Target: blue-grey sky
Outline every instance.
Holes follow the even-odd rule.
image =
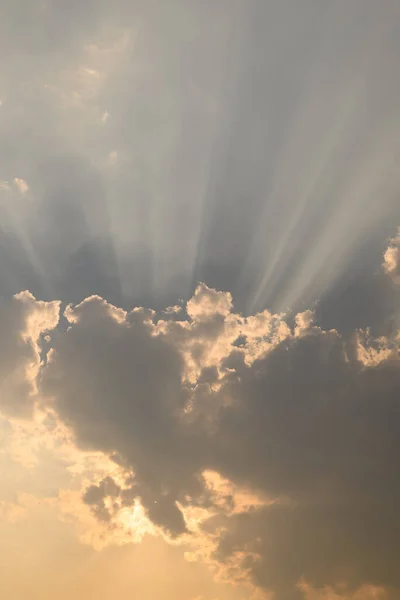
[[[387,238],[395,233],[400,211],[397,197],[399,142],[398,97],[400,82],[398,69],[397,2],[342,2],[238,0],[211,2],[125,2],[1,2],[1,51],[5,59],[0,88],[1,166],[2,194],[2,255],[1,284],[5,294],[29,287],[34,293],[76,301],[95,291],[126,306],[142,302],[157,307],[189,296],[198,280],[231,291],[239,308],[247,312],[268,307],[283,311],[325,298],[330,307],[333,290],[340,289],[343,302],[361,304],[352,282],[362,287],[378,266]],[[24,179],[30,191],[22,193],[13,179]]]

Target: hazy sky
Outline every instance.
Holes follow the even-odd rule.
[[[400,349],[400,37],[400,3],[393,0],[0,0],[0,357],[0,597],[25,600],[395,600],[400,597]]]

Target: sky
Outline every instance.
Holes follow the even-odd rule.
[[[395,0],[113,0],[0,0],[0,211],[0,596],[19,600],[378,600],[400,598],[400,488],[397,465],[400,454],[400,74],[399,3]]]

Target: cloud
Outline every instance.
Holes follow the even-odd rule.
[[[14,178],[14,183],[20,192],[22,194],[26,194],[26,193],[29,189],[29,187],[27,183],[24,179],[20,178]]]
[[[33,410],[36,381],[41,361],[39,341],[43,334],[53,329],[57,325],[59,316],[59,302],[55,301],[49,302],[38,301],[28,292],[22,292],[8,300],[0,299],[0,409],[4,414],[23,417],[30,416]]]
[[[383,268],[385,272],[392,280],[396,284],[400,284],[400,231],[399,234],[395,237],[390,240],[390,243],[384,254],[384,259]]]
[[[186,308],[187,313],[192,320],[200,320],[209,318],[210,316],[219,315],[225,316],[228,315],[232,307],[232,298],[230,293],[218,292],[209,288],[204,284],[200,284],[196,289],[192,298],[188,302]]]
[[[25,518],[26,514],[25,508],[17,504],[8,503],[4,501],[0,501],[0,520],[5,519],[11,523],[13,523]]]
[[[112,522],[122,507],[141,503],[149,519],[173,537],[188,536],[205,544],[207,560],[231,579],[248,580],[266,590],[275,591],[279,600],[300,598],[303,592],[297,586],[302,579],[316,589],[346,581],[351,599],[361,585],[400,587],[396,558],[400,535],[397,525],[400,494],[397,472],[399,406],[397,392],[400,382],[398,336],[376,340],[364,332],[355,332],[350,338],[316,326],[311,310],[298,315],[291,329],[283,316],[264,312],[247,318],[233,312],[230,294],[210,289],[202,283],[186,306],[187,320],[165,320],[155,312],[139,307],[128,313],[94,296],[64,312],[70,326],[53,336],[53,348],[41,371],[40,390],[47,404],[70,426],[80,449],[105,452],[125,470],[123,485],[107,478],[85,489],[83,501],[103,523]],[[215,472],[246,492],[216,493],[204,477],[205,472]],[[200,511],[196,521],[190,517],[190,510]]]
[[[278,592],[278,598],[295,598],[294,583],[302,577],[318,586],[346,579],[353,589],[365,582],[399,585],[395,556],[398,539],[396,500],[400,492],[396,470],[399,407],[396,392],[400,375],[397,343],[381,362],[371,366],[354,357],[355,346],[346,343],[335,331],[324,332],[315,327],[310,327],[280,344],[268,354],[232,377],[223,392],[234,398],[221,417],[219,434],[223,442],[219,452],[222,463],[215,468],[235,480],[291,502],[260,509],[252,514],[230,517],[216,557],[223,561],[239,548],[253,543],[259,558],[251,568],[257,582]]]
[[[108,503],[108,509],[103,505],[102,510],[93,510],[94,499],[90,497],[91,486],[89,490],[89,497],[82,498],[81,490],[61,489],[58,496],[57,503],[61,521],[71,525],[82,543],[100,551],[111,545],[123,546],[129,544],[141,542],[146,535],[156,535],[156,530],[147,517],[144,509],[139,502],[132,502],[130,506],[121,506],[113,508],[112,503]],[[107,511],[107,518],[104,517]]]
[[[182,357],[167,342],[164,335],[155,335],[151,312],[136,310],[128,314],[111,306],[99,298],[93,296],[74,308],[69,308],[66,314],[71,326],[65,336],[60,336],[43,375],[42,391],[54,398],[53,406],[59,415],[72,425],[78,441],[84,447],[118,454],[122,464],[135,469],[142,500],[157,522],[163,523],[177,533],[182,532],[185,528],[181,514],[175,503],[182,479],[193,477],[181,455],[183,441],[179,421],[179,413],[184,404],[184,393],[181,387]],[[95,383],[92,374],[99,368],[103,373]],[[116,425],[112,423],[114,413],[119,415]],[[80,395],[85,388],[84,401]],[[73,395],[77,401],[71,405]]]
[[[299,588],[304,595],[304,600],[387,600],[389,596],[383,588],[369,585],[363,586],[358,590],[353,593],[345,590],[346,586],[344,585],[339,586],[336,590],[328,587],[318,590],[313,589],[308,585],[303,582],[299,584]]]

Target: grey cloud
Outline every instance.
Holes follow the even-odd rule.
[[[121,488],[116,484],[112,478],[108,476],[102,480],[97,485],[93,484],[87,488],[83,496],[83,501],[91,507],[94,514],[100,520],[108,522],[111,518],[110,509],[106,506],[105,499],[108,498],[114,499],[120,496],[121,492]]]
[[[214,506],[200,475],[205,470],[215,470],[242,487],[278,500],[275,504],[244,513],[214,517],[203,525],[206,533],[222,532],[213,561],[226,566],[236,552],[242,552],[241,567],[249,572],[257,585],[276,591],[278,600],[294,600],[301,595],[297,585],[301,577],[317,588],[345,580],[350,591],[366,583],[400,588],[396,557],[400,539],[397,508],[400,497],[397,466],[400,415],[397,391],[400,383],[397,339],[375,342],[356,333],[351,337],[344,337],[334,330],[324,331],[312,324],[311,312],[298,316],[296,329],[290,332],[285,324],[280,337],[271,337],[275,321],[270,319],[269,332],[259,319],[260,340],[254,323],[222,310],[224,295],[201,285],[195,294],[193,321],[159,321],[155,313],[141,309],[126,313],[95,297],[66,312],[71,327],[54,337],[54,351],[43,372],[41,388],[61,417],[73,428],[79,446],[119,455],[118,461],[134,473],[134,482],[127,492],[131,499],[139,496],[153,522],[176,536],[188,530],[178,505]],[[190,358],[201,365],[219,347],[210,366],[201,368],[194,384],[185,383],[185,362]],[[104,491],[94,487],[87,492],[102,513]],[[243,345],[234,345],[239,335],[243,336]],[[253,352],[264,344],[257,357]]]
[[[241,411],[227,409],[220,427],[224,459],[218,468],[229,477],[263,489],[277,497],[290,498],[294,505],[269,507],[251,515],[232,517],[233,524],[228,524],[227,539],[222,538],[219,557],[227,561],[232,551],[245,547],[245,542],[257,539],[261,560],[252,570],[256,581],[277,591],[279,600],[297,598],[295,584],[302,576],[314,585],[334,584],[343,579],[354,589],[364,581],[398,587],[397,549],[400,542],[397,508],[400,491],[397,474],[399,423],[399,406],[397,394],[400,374],[397,351],[379,366],[367,368],[346,358],[342,341],[335,333],[308,334],[290,343],[284,342],[268,356],[241,372],[240,377],[228,390],[240,398]]]
[[[183,530],[184,522],[174,503],[181,497],[182,487],[197,488],[194,445],[190,437],[191,432],[180,427],[179,416],[186,398],[181,384],[182,358],[163,335],[154,336],[152,324],[146,311],[135,311],[126,315],[117,312],[101,299],[95,297],[87,300],[68,314],[73,326],[64,335],[60,333],[55,346],[56,352],[49,362],[44,376],[42,390],[54,398],[54,407],[64,420],[72,426],[79,444],[86,448],[99,449],[111,454],[117,453],[122,464],[134,470],[139,495],[156,522],[161,523],[174,532]],[[184,450],[187,446],[191,448],[186,461]]]
[[[224,564],[239,550],[244,551],[242,568],[250,568],[256,583],[268,589],[274,590],[278,600],[302,600],[305,596],[295,583],[303,579],[311,583],[314,589],[323,589],[328,581],[340,598],[349,596],[361,587],[360,582],[369,582],[381,586],[384,580],[388,594],[382,597],[395,599],[398,595],[397,561],[398,535],[395,512],[386,513],[387,507],[380,507],[379,520],[374,512],[354,502],[354,506],[334,507],[283,507],[278,505],[256,512],[231,516],[227,522],[222,521],[217,524],[225,528],[214,556],[216,562]]]

